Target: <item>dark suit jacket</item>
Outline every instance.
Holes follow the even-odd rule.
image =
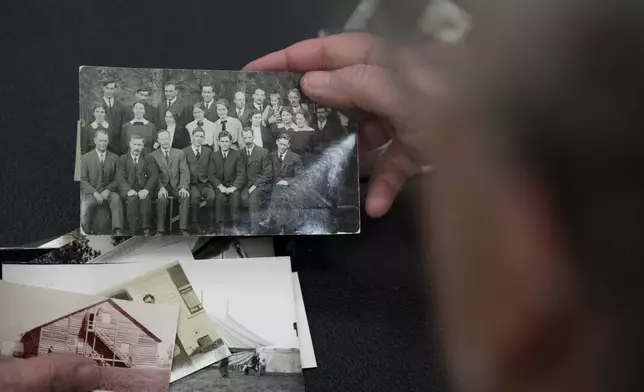
[[[106,107],[106,112],[105,121],[110,125],[108,129],[109,141],[108,149],[118,155],[125,153],[126,151],[122,151],[121,146],[121,131],[123,124],[127,121],[126,119],[128,108],[114,98],[114,106],[110,109]],[[105,103],[101,97],[101,102]],[[131,107],[129,111],[131,112]]]
[[[201,100],[201,104],[204,105],[205,112],[204,117],[208,119],[210,121],[214,123],[215,122],[220,118],[217,114],[217,108],[216,101],[213,101],[209,109],[205,109],[205,102]]]
[[[290,151],[287,152],[282,163],[280,162],[277,150],[270,153],[273,169],[273,184],[274,184],[282,180],[290,181],[290,179],[298,176],[302,167],[301,159],[299,155]]]
[[[254,186],[258,187],[270,186],[272,179],[272,164],[270,159],[268,150],[258,146],[254,146],[251,156],[247,156],[247,149],[244,148],[242,153],[244,157],[246,168],[246,187]]]
[[[335,113],[331,113],[328,117],[326,123],[321,130],[317,121],[311,126],[317,131],[320,136],[320,140],[321,144],[318,148],[325,148],[337,141],[341,140],[347,135],[347,131],[342,125],[339,119]]]
[[[228,116],[236,118],[242,123],[242,127],[245,128],[249,127],[251,122],[250,115],[251,111],[257,110],[253,107],[245,106],[241,116],[240,117],[237,113],[237,109],[238,108],[234,107],[228,110]]]
[[[162,187],[167,188],[169,184],[172,189],[177,190],[183,188],[188,190],[190,182],[190,173],[184,152],[181,150],[170,148],[169,153],[169,159],[167,163],[162,150],[160,149],[154,151],[150,154],[154,159],[157,165],[159,175],[159,179],[158,183],[160,189]]]
[[[229,149],[225,162],[221,151],[213,152],[211,156],[211,163],[212,167],[209,171],[211,178],[211,182],[215,188],[221,184],[227,187],[233,186],[239,190],[243,187],[245,180],[245,162],[243,157],[239,151]]]
[[[185,99],[178,98],[172,105],[170,109],[178,114],[176,120],[178,128],[185,128],[186,125],[193,120],[193,105],[189,101]],[[163,122],[165,118],[165,114],[168,109],[167,100],[164,95],[162,102],[158,105],[158,118]]]
[[[172,143],[172,148],[183,150],[186,147],[190,146],[191,142],[191,138],[188,132],[185,128],[181,127],[176,127],[175,132]]]
[[[117,182],[120,192],[122,198],[127,197],[127,192],[131,190],[136,177],[142,189],[145,189],[152,194],[156,189],[158,181],[158,169],[154,158],[149,155],[141,155],[139,158],[138,172],[135,172],[134,162],[130,153],[120,156],[117,167]]]
[[[86,124],[81,130],[81,139],[80,144],[81,150],[81,154],[85,154],[93,150],[95,147],[94,139],[97,128],[92,127],[91,123]],[[111,125],[107,128],[108,136],[109,138],[111,133],[110,131]],[[111,150],[108,144],[108,150],[112,151]],[[109,141],[111,142],[111,138]]]
[[[119,157],[108,150],[106,153],[105,161],[103,165],[103,170],[101,176],[101,165],[96,150],[92,150],[81,157],[81,194],[86,195],[91,195],[95,192],[101,192],[107,189],[116,192],[117,188],[116,176]]]
[[[201,153],[200,158],[198,161],[192,149],[192,145],[183,149],[190,173],[190,184],[193,185],[201,184],[212,185],[210,182],[211,175],[209,175],[209,170],[212,168],[211,163],[211,155],[213,151],[210,147],[204,146],[201,147]]]
[[[153,123],[158,130],[160,123],[160,120],[162,124],[164,120],[159,118],[159,112],[158,108],[150,104],[145,103],[145,111],[144,118],[149,121]],[[127,114],[127,115],[124,119],[124,124],[129,121],[131,121],[134,117],[133,111],[131,109]]]

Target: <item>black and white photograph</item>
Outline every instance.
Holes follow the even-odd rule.
[[[93,359],[101,368],[100,390],[119,392],[136,391],[145,392],[168,391],[175,332],[177,327],[178,308],[161,305],[151,306],[113,299],[34,287],[0,281],[0,359],[7,358],[25,359],[61,353],[81,355]]]
[[[83,234],[123,236],[178,235],[237,236],[358,233],[360,229],[356,120],[341,111],[320,106],[303,95],[299,87],[301,75],[296,73],[251,72],[83,66],[79,72],[80,100],[80,226]]]

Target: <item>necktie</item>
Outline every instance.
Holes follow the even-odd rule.
[[[196,151],[196,156],[197,160],[199,160],[201,155],[200,149],[199,149],[197,150]]]
[[[197,124],[199,127],[203,127],[204,123],[203,121],[198,121]]]
[[[100,157],[100,162],[102,166],[104,163],[105,158],[103,154],[101,154]]]
[[[169,109],[171,105],[171,101],[169,99],[167,102],[167,106]]]
[[[222,120],[221,123],[221,129],[222,131],[226,131],[226,126],[227,120]]]
[[[167,150],[164,151],[166,162],[167,164],[169,161],[169,155]]]
[[[239,118],[243,117],[242,116],[243,111],[242,109],[238,109],[237,112]]]
[[[282,161],[283,163],[284,158],[284,154],[280,154],[280,161]]]
[[[223,158],[225,161],[227,157],[227,153],[225,151],[223,154]]]

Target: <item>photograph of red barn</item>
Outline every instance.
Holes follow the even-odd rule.
[[[142,325],[111,299],[107,299],[37,327],[23,334],[20,342],[24,345],[23,354],[24,358],[33,357],[50,353],[73,353],[80,354],[93,359],[103,366],[132,368],[139,367],[160,367],[167,368],[167,364],[161,364],[157,355],[158,344],[162,341]]]

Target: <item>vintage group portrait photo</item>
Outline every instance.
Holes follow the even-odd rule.
[[[83,66],[79,72],[80,126],[78,145],[80,157],[80,226],[83,234],[121,236],[182,235],[236,236],[358,233],[360,229],[360,212],[358,182],[357,127],[356,120],[341,111],[320,106],[304,95],[299,88],[301,75],[295,73],[251,72]]]

